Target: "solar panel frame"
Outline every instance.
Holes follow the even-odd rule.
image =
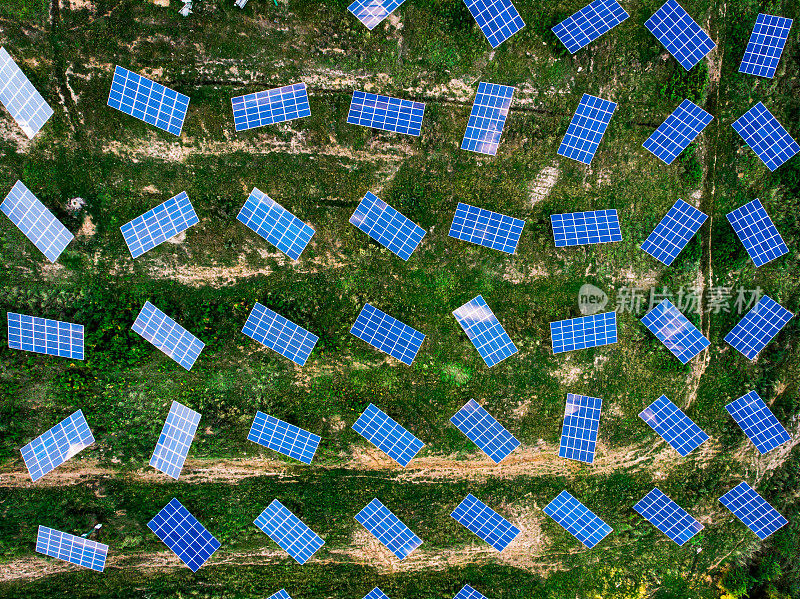
[[[501,553],[520,533],[520,529],[515,526],[470,493],[453,511],[450,515],[455,520],[482,539]]]
[[[719,501],[763,541],[780,528],[788,524],[788,520],[769,504],[766,500],[744,481],[720,497]]]
[[[525,23],[510,0],[464,0],[465,4],[492,47],[496,48],[506,40],[524,27]]]
[[[725,342],[752,361],[758,354],[780,331],[793,316],[791,312],[776,302],[768,296],[764,295],[758,302],[734,327],[724,338]]]
[[[756,391],[751,391],[724,406],[726,410],[762,455],[791,440],[791,436],[760,397]]]
[[[418,246],[425,234],[425,230],[383,201],[371,192],[367,192],[350,218],[349,222],[387,249],[405,261],[407,261]]]
[[[617,343],[617,322],[615,310],[581,317],[550,322],[551,340],[554,354]]]
[[[616,209],[557,214],[552,214],[550,218],[556,247],[564,247],[604,243],[617,242],[622,240],[622,236]]]
[[[424,445],[422,441],[376,406],[372,402],[352,425],[353,430],[359,434],[376,447],[385,453],[402,467],[406,467]]]
[[[602,399],[598,398],[569,393],[568,392],[566,402],[559,449],[559,457],[592,464],[594,459],[602,406]]]
[[[259,343],[301,366],[305,365],[319,338],[315,335],[256,301],[242,330],[243,333]]]
[[[697,425],[679,408],[663,394],[639,414],[640,418],[684,458],[686,456],[710,438],[701,428]]]
[[[410,366],[413,362],[425,338],[424,334],[389,315],[368,303],[363,307],[351,329],[350,333],[381,351],[393,357]]]
[[[5,107],[29,139],[33,139],[53,114],[52,109],[9,54],[4,47],[0,47],[0,101]]]
[[[371,502],[360,511],[354,518],[395,555],[401,561],[424,542],[415,534],[381,502],[375,497]]]
[[[713,116],[686,98],[653,133],[643,142],[643,147],[649,151],[666,164],[671,164],[696,138],[713,119]]]
[[[659,489],[656,487],[634,505],[633,509],[676,543],[681,546],[697,534],[704,526]]]
[[[360,22],[370,30],[374,29],[380,23],[402,4],[406,0],[354,0],[348,7],[348,11],[352,13]]]
[[[321,440],[320,436],[309,432],[296,426],[260,411],[257,412],[248,434],[248,440],[256,443],[306,464],[310,465]]]
[[[295,261],[297,261],[315,233],[314,228],[299,219],[259,189],[254,187],[245,203],[237,216],[238,220]]]
[[[559,23],[552,28],[553,32],[568,50],[572,54],[594,41],[627,19],[629,15],[617,0],[595,0]]]
[[[109,546],[90,539],[84,538],[47,527],[39,525],[37,533],[36,552],[99,572],[103,572],[108,552]]]
[[[739,68],[738,72],[768,78],[773,78],[778,65],[790,31],[793,21],[784,17],[759,13],[755,23]]]
[[[788,249],[780,234],[759,199],[757,198],[752,201],[731,212],[726,215],[737,236],[744,246],[755,266],[759,267],[787,253]]]
[[[325,543],[323,539],[298,518],[279,501],[275,498],[253,523],[301,565],[306,563]]]
[[[495,156],[497,151],[513,98],[515,87],[483,82],[480,82],[460,149]]]
[[[613,529],[595,514],[568,492],[564,490],[545,507],[543,511],[588,548],[592,548],[610,533]]]
[[[668,0],[645,22],[645,26],[683,67],[685,70],[689,71],[712,50],[717,46],[708,35],[675,0]]]
[[[501,462],[520,445],[519,441],[474,399],[471,399],[449,419],[455,426],[497,464]]]
[[[800,145],[790,136],[788,132],[769,111],[763,103],[759,102],[735,121],[731,126],[772,172],[800,151]]]
[[[591,163],[617,106],[615,102],[610,101],[588,94],[584,94],[572,118],[566,133],[557,151],[558,155],[573,159],[587,165]]]
[[[150,460],[149,465],[176,480],[179,478],[184,463],[187,456],[201,418],[201,414],[173,400],[153,453]]]
[[[157,348],[189,372],[205,346],[203,342],[147,300],[132,326],[132,329]]]
[[[193,572],[197,572],[202,566],[222,544],[174,497],[155,517],[148,522],[148,526],[152,532],[174,552]]]
[[[120,228],[131,255],[135,259],[178,234],[200,222],[185,190],[141,215],[131,220]]]
[[[465,585],[454,597],[454,599],[486,599],[486,597],[482,594],[473,588],[469,585]]]
[[[706,214],[679,198],[643,243],[641,249],[669,267],[708,218]]]
[[[375,587],[366,595],[365,595],[363,599],[390,599],[379,587]]]
[[[237,132],[311,116],[306,84],[302,82],[234,97],[231,100],[235,128]]]
[[[35,482],[95,442],[94,438],[81,409],[79,409],[63,420],[43,433],[21,448],[20,452],[33,482]]]
[[[355,90],[353,94],[347,118],[347,123],[393,132],[417,136],[421,135],[421,128],[426,104],[418,102]]]
[[[685,364],[709,346],[710,342],[702,334],[672,303],[669,299],[665,299],[645,314],[641,321],[665,346],[672,354]]]
[[[511,254],[515,253],[525,224],[524,220],[519,219],[459,202],[448,235],[454,238]]]
[[[7,317],[7,326],[9,348],[71,359],[84,360],[84,326],[79,324],[8,312]]]
[[[488,367],[492,367],[519,351],[480,294],[474,298],[453,311],[453,315]]]
[[[131,116],[177,136],[180,135],[190,100],[187,96],[169,88],[137,73],[116,65],[107,103],[111,107]]]

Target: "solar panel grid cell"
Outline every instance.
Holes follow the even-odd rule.
[[[136,258],[199,222],[198,218],[186,192],[182,192],[132,220],[121,227],[121,231],[133,258]]]
[[[376,241],[404,260],[408,260],[423,238],[425,231],[392,207],[381,200],[371,192],[368,191],[348,221]]]
[[[347,123],[416,136],[420,136],[425,104],[417,102],[364,92],[356,90],[353,95],[348,115]]]
[[[778,65],[792,25],[792,19],[760,13],[758,16],[738,72],[769,78],[773,77]]]
[[[521,531],[470,493],[466,498],[459,504],[451,514],[454,519],[481,538],[498,551],[503,551]]]
[[[719,498],[719,501],[727,508],[760,538],[764,540],[777,530],[788,524],[788,520],[775,509],[744,481]]]
[[[173,400],[149,464],[153,467],[173,478],[178,479],[197,429],[201,414]]]
[[[475,100],[473,104],[466,131],[462,142],[461,149],[490,155],[496,154],[512,100],[515,88],[509,86],[480,82]]]
[[[519,446],[520,442],[503,427],[498,421],[473,399],[470,399],[450,420],[459,430],[471,440],[495,462],[499,463]]]
[[[566,491],[562,491],[558,496],[545,507],[543,511],[574,536],[588,548],[592,548],[611,532],[612,528],[579,501]]]
[[[615,110],[617,105],[613,102],[587,94],[584,94],[566,132],[557,153],[562,156],[576,160],[585,164],[590,164]]]
[[[314,532],[275,498],[253,523],[266,534],[300,564],[304,564],[325,542]]]
[[[684,544],[705,527],[657,488],[654,488],[633,507],[636,511],[679,545]]]
[[[375,498],[356,515],[355,519],[361,524],[394,554],[400,561],[408,556],[411,552],[422,544],[422,540],[417,536],[376,498]]]
[[[800,151],[800,146],[762,103],[760,101],[731,125],[745,142],[759,157],[772,172]]]
[[[95,442],[94,438],[81,410],[77,410],[68,417],[20,449],[24,461],[33,482],[37,480],[65,462],[78,453]]]
[[[562,247],[622,241],[622,237],[616,209],[594,211],[551,215],[551,223],[556,247]]]
[[[777,229],[768,215],[759,199],[756,199],[727,214],[727,218],[756,266],[759,267],[787,253],[788,249]]]
[[[220,542],[174,497],[155,517],[148,522],[148,527],[195,573],[220,546]]]
[[[667,49],[687,71],[691,69],[716,46],[712,39],[707,34],[675,0],[667,0],[645,23],[646,27]]]
[[[665,299],[648,312],[640,321],[684,364],[708,347],[710,343],[700,332],[669,300]]]
[[[524,22],[516,9],[510,0],[464,0],[465,4],[493,48],[497,47],[525,26]]]
[[[465,585],[454,597],[454,599],[486,599],[485,596],[468,585]]]
[[[566,401],[559,452],[560,457],[589,463],[593,463],[595,453],[597,437],[602,406],[602,399],[568,393]]]
[[[750,392],[725,406],[725,408],[757,448],[762,455],[787,442],[791,439],[790,435],[755,391]]]
[[[405,467],[421,449],[425,445],[422,441],[374,405],[370,403],[366,410],[361,414],[351,428],[402,466]]]
[[[61,357],[80,360],[84,360],[84,325],[7,312],[8,328],[8,343],[10,348]]]
[[[236,218],[270,243],[294,260],[298,260],[303,251],[310,241],[314,234],[314,229],[299,219],[272,199],[266,194],[257,188],[253,188],[247,200]]]
[[[554,354],[610,344],[617,343],[617,330],[616,311],[598,314],[552,322],[550,324],[552,345]]]
[[[780,331],[793,316],[792,312],[783,307],[768,296],[763,296],[759,301],[724,338],[726,342],[752,361],[758,354]]]
[[[628,18],[628,14],[616,0],[595,0],[552,28],[553,32],[572,54],[595,40]]]
[[[190,98],[145,77],[116,65],[107,105],[122,112],[175,135],[180,135]]]
[[[515,253],[524,225],[525,221],[484,209],[465,204],[459,202],[448,236],[458,239],[511,254]]]
[[[702,131],[713,119],[709,113],[690,101],[686,98],[679,106],[651,135],[644,143],[643,147],[651,152],[667,164],[671,164],[683,150],[687,148]]]
[[[243,328],[242,332],[256,341],[291,360],[300,366],[305,364],[318,340],[317,336],[256,301]]]
[[[382,351],[408,365],[412,364],[425,338],[425,335],[367,303],[362,309],[350,331],[355,336]]]
[[[306,464],[311,464],[316,451],[321,440],[320,436],[278,419],[258,410],[248,435],[249,440],[298,460]]]
[[[0,100],[17,123],[23,130],[29,139],[33,138],[54,113],[52,109],[3,47],[0,47]]]
[[[708,216],[689,204],[679,199],[670,209],[654,230],[642,244],[641,249],[669,267],[678,255],[700,228]]]
[[[236,132],[310,116],[311,112],[305,83],[298,83],[235,97],[231,99]]]
[[[455,318],[488,366],[491,367],[519,351],[480,294],[453,312]]]
[[[682,456],[686,456],[707,440],[709,436],[692,421],[688,416],[666,397],[662,395],[638,415]]]
[[[45,555],[97,571],[103,572],[108,551],[108,545],[39,525],[37,536],[36,551]]]
[[[201,352],[205,344],[148,301],[147,301],[133,324],[132,329],[187,370],[190,370]]]
[[[348,10],[366,26],[371,31],[406,0],[356,0],[348,6]]]

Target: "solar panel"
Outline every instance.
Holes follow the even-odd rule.
[[[480,82],[475,100],[473,104],[466,131],[460,149],[491,155],[495,155],[497,151],[504,126],[510,107],[515,88],[509,86]]]
[[[148,522],[148,526],[160,540],[166,544],[193,572],[197,571],[222,544],[174,497],[153,519]]]
[[[661,396],[641,412],[639,416],[657,433],[682,456],[686,456],[707,440],[709,436],[701,429],[681,410],[664,395]]]
[[[51,262],[55,262],[66,247],[74,237],[34,195],[29,190],[22,182],[18,180],[0,206],[0,209]]]
[[[783,307],[768,296],[763,296],[759,301],[724,338],[726,342],[751,360],[773,339],[793,316],[791,312]]]
[[[518,12],[510,0],[463,0],[492,47],[496,48],[507,39],[523,28],[525,24]]]
[[[511,254],[515,253],[525,222],[522,220],[459,202],[454,217],[448,236]]]
[[[486,599],[485,596],[468,585],[466,585],[455,595],[454,599]]]
[[[253,523],[266,534],[300,564],[304,564],[324,543],[323,539],[314,532],[275,498]]]
[[[777,530],[788,524],[788,520],[776,510],[745,482],[742,482],[718,499],[727,508],[763,541]]]
[[[543,511],[574,536],[588,548],[592,548],[612,531],[611,527],[565,490],[546,506]]]
[[[488,367],[491,367],[519,351],[480,294],[468,302],[453,311],[453,315],[481,356]]]
[[[407,365],[412,364],[425,338],[425,335],[367,303],[362,309],[350,331],[350,333]]]
[[[636,511],[679,545],[684,544],[705,527],[657,488],[654,488],[633,507]]]
[[[674,160],[702,131],[713,119],[712,115],[687,99],[685,99],[679,106],[650,136],[642,146],[667,164],[671,164]]]
[[[191,369],[203,348],[205,344],[148,301],[147,300],[132,326],[133,330],[187,370]]]
[[[8,343],[10,348],[44,354],[80,360],[84,360],[84,325],[7,312],[8,326]]]
[[[576,160],[585,164],[590,164],[616,108],[616,103],[593,96],[584,93],[557,152],[559,155]]]
[[[503,551],[521,531],[481,501],[469,493],[464,500],[459,504],[451,514],[454,519],[489,544],[498,551]]]
[[[356,0],[348,6],[348,10],[366,26],[371,31],[406,0]]]
[[[311,114],[307,92],[305,83],[298,83],[235,97],[231,99],[236,132],[310,116]]]
[[[314,434],[258,410],[248,435],[249,440],[307,464],[311,463],[321,439],[319,435]]]
[[[450,420],[457,428],[491,458],[495,463],[499,463],[519,446],[520,442],[509,432],[487,411],[474,400],[470,399]]]
[[[237,219],[274,246],[294,260],[298,260],[303,251],[310,241],[315,232],[313,228],[299,219],[257,188],[253,188],[247,200],[238,215]]]
[[[417,536],[376,498],[375,498],[356,515],[355,519],[361,524],[396,556],[399,560],[403,560],[415,549],[421,545],[423,541]]]
[[[300,366],[304,365],[318,340],[317,336],[266,307],[256,301],[243,328],[242,332],[256,341],[291,360]]]
[[[286,589],[280,589],[280,590],[272,594],[268,599],[292,599],[289,594],[284,590]]]
[[[738,72],[769,78],[773,77],[779,62],[792,25],[792,19],[759,13]]]
[[[644,316],[641,321],[684,365],[711,344],[701,333],[668,299],[664,299]]]
[[[790,435],[755,391],[751,391],[724,407],[742,429],[762,455],[785,443],[791,439]]]
[[[134,259],[199,222],[198,218],[186,192],[184,191],[132,220],[121,227],[121,231],[130,252]]]
[[[355,431],[402,466],[405,467],[421,449],[425,445],[422,441],[374,405],[370,404],[352,426]]]
[[[29,80],[4,48],[0,46],[0,100],[29,139],[33,138],[53,114],[53,110],[34,87]]]
[[[78,410],[21,448],[21,453],[33,483],[95,442],[94,438],[81,410]]]
[[[173,478],[178,479],[197,429],[201,414],[173,400],[153,454],[150,460],[149,465]]]
[[[760,200],[758,198],[727,214],[727,218],[756,266],[759,267],[787,253],[788,249],[772,221],[766,212]]]
[[[551,223],[556,247],[562,247],[622,241],[622,237],[616,209],[594,211],[551,215]]]
[[[800,151],[800,146],[762,103],[760,101],[731,125],[745,142],[758,156],[772,172]]]
[[[675,0],[668,0],[644,23],[647,28],[666,48],[687,71],[691,69],[716,46],[712,39],[707,34]]]
[[[39,525],[37,536],[36,551],[45,555],[97,571],[103,572],[108,551],[108,545]]]
[[[425,231],[392,207],[381,200],[371,192],[368,191],[348,221],[376,241],[404,260],[408,260],[425,235]]]
[[[602,405],[602,399],[568,393],[567,396],[559,452],[560,457],[593,464]]]
[[[347,120],[347,123],[416,136],[420,135],[425,106],[423,103],[390,97],[356,90],[353,94]]]
[[[363,599],[390,599],[380,588],[376,587],[370,591]]]
[[[550,322],[551,338],[554,354],[610,344],[617,343],[617,331],[616,312],[612,311],[582,317]]]
[[[552,28],[553,32],[572,54],[600,37],[627,19],[629,15],[616,0],[595,0]]]
[[[190,98],[145,77],[116,65],[107,105],[179,137],[188,107]]]
[[[678,255],[700,228],[708,216],[684,201],[679,199],[670,209],[654,230],[642,244],[641,249],[669,267]]]

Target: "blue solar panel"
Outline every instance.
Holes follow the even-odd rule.
[[[201,414],[173,400],[156,446],[149,463],[153,467],[173,478],[178,479],[197,429]]]
[[[396,556],[400,561],[408,556],[411,552],[422,544],[422,540],[417,536],[376,498],[375,498],[356,515],[355,519],[361,524]]]
[[[296,426],[259,411],[258,410],[248,435],[248,439],[263,446],[298,460],[306,464],[311,464],[313,458],[321,439],[319,435],[308,432]]]
[[[351,428],[358,433],[402,466],[405,467],[421,449],[425,445],[422,441],[374,405],[370,403],[366,410],[361,414]]]
[[[303,251],[315,233],[313,228],[300,220],[260,190],[254,188],[238,215],[237,219],[294,260],[298,260]]]
[[[686,456],[707,440],[709,436],[701,429],[681,410],[663,394],[638,415],[682,456]]]
[[[347,119],[348,123],[416,136],[420,135],[425,106],[424,103],[417,102],[359,91],[354,91]]]
[[[707,34],[675,0],[667,0],[645,23],[646,27],[666,48],[687,71],[691,69],[716,46],[712,39]]]
[[[272,594],[268,599],[292,599],[285,589],[280,589],[280,590]]]
[[[551,214],[551,223],[556,247],[562,247],[622,241],[622,237],[616,209],[595,211],[559,214]]]
[[[724,407],[742,429],[761,454],[766,453],[790,440],[790,435],[755,391],[751,391]]]
[[[310,116],[311,114],[307,92],[305,83],[298,83],[281,87],[235,97],[231,99],[236,132]]]
[[[469,493],[464,500],[451,512],[451,517],[485,541],[498,551],[503,551],[520,532],[520,530],[481,501]]]
[[[77,410],[68,417],[23,447],[21,453],[32,480],[34,482],[65,462],[85,448],[93,444],[95,440],[81,410]]]
[[[682,545],[705,527],[657,488],[654,488],[633,507],[636,511],[679,545]]]
[[[36,548],[37,552],[71,563],[97,571],[103,572],[108,551],[108,545],[40,525],[38,528]]]
[[[763,296],[759,301],[724,338],[727,343],[739,351],[752,361],[756,356],[780,331],[793,316],[791,312],[783,307],[768,296]]]
[[[454,316],[487,365],[491,367],[518,352],[518,350],[494,314],[481,296],[479,295],[452,312]]]
[[[108,98],[108,106],[155,126],[176,136],[180,135],[188,107],[190,98],[136,73],[116,65],[113,81]]]
[[[684,364],[685,364],[711,344],[700,332],[668,299],[664,300],[648,312],[641,320],[644,325]]]
[[[573,117],[557,152],[559,155],[576,160],[585,164],[590,164],[610,121],[617,104],[588,94],[584,94]]]
[[[792,23],[792,19],[760,13],[757,18],[754,28],[752,32],[743,58],[738,72],[769,78],[773,77],[781,57]]]
[[[612,528],[579,501],[566,491],[562,491],[558,496],[545,507],[543,511],[574,536],[588,548],[593,547],[612,531]]]
[[[459,202],[449,233],[451,237],[505,252],[511,254],[515,253],[525,222],[522,220]]]
[[[760,538],[764,540],[777,530],[788,524],[788,520],[784,517],[745,482],[742,482],[718,499],[728,509]]]
[[[53,110],[34,87],[29,80],[4,48],[0,47],[0,100],[30,140],[33,138],[53,114]]]
[[[133,258],[136,258],[199,222],[198,218],[186,192],[182,192],[132,220],[121,227],[121,231]]]
[[[348,6],[348,10],[366,26],[371,31],[406,0],[356,0]]]
[[[423,238],[425,231],[385,202],[381,200],[371,192],[368,191],[348,221],[376,241],[404,260],[408,260]]]
[[[275,498],[253,523],[266,534],[300,564],[304,564],[324,543],[323,539],[314,532]]]
[[[552,346],[554,354],[610,344],[617,343],[617,332],[616,311],[552,322],[550,324]]]
[[[787,253],[788,249],[783,240],[759,199],[756,199],[727,214],[727,218],[756,266],[759,267]]]
[[[525,24],[518,12],[510,0],[463,0],[492,47],[496,48],[507,39],[523,28]]]
[[[569,52],[573,54],[583,47],[594,41],[628,18],[628,14],[616,0],[595,0],[552,28],[553,32],[567,48]]]
[[[643,144],[643,147],[651,152],[667,164],[671,164],[674,160],[702,131],[713,119],[711,115],[695,104],[686,99],[679,106],[650,136]]]
[[[454,599],[486,599],[485,596],[468,585],[465,585],[454,597]]]
[[[569,393],[567,395],[559,452],[560,457],[593,464],[602,405],[602,399]]]
[[[376,587],[370,591],[363,599],[390,599],[380,588]]]
[[[499,463],[519,446],[520,442],[510,433],[487,411],[474,400],[470,399],[450,420],[456,427],[492,459],[495,463]]]
[[[1,205],[0,209],[51,262],[55,262],[66,247],[74,237],[36,197],[28,189],[21,181],[17,181]]]
[[[800,151],[800,146],[762,103],[759,102],[733,123],[733,127],[746,143],[759,157],[772,172]]]
[[[7,312],[8,326],[8,343],[10,348],[79,360],[84,360],[84,325]]]
[[[205,344],[148,301],[147,300],[132,326],[133,330],[187,370],[191,369],[203,348]]]
[[[301,366],[305,364],[317,341],[318,337],[261,304],[256,302],[243,328],[242,332],[256,341],[284,356]]]
[[[679,199],[670,209],[654,230],[642,244],[641,249],[669,267],[682,250],[697,232],[708,217],[698,209]]]
[[[220,542],[174,497],[153,519],[148,522],[148,526],[194,573],[200,568],[220,546]]]
[[[350,333],[407,365],[412,364],[425,338],[425,335],[367,303],[362,309],[350,331]]]
[[[491,155],[495,155],[497,151],[504,126],[510,107],[515,87],[481,82],[480,81],[477,94],[473,104],[467,128],[460,149]]]

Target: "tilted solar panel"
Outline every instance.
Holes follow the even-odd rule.
[[[306,464],[311,464],[316,451],[321,440],[320,436],[309,432],[258,410],[248,435],[248,439],[263,446],[298,460]]]
[[[745,142],[759,157],[772,172],[800,151],[800,146],[762,103],[760,101],[731,125]]]
[[[654,430],[672,447],[682,456],[686,456],[707,440],[709,436],[699,427],[681,410],[664,395],[662,395],[640,413],[639,417],[647,423]]]
[[[728,509],[762,540],[768,538],[772,533],[788,524],[788,520],[775,509],[744,481],[720,497],[719,501]]]
[[[421,449],[425,445],[422,441],[374,405],[370,404],[352,426],[355,431],[402,466],[405,467]]]
[[[422,103],[355,90],[353,94],[347,119],[347,123],[416,136],[420,135],[425,106],[424,102]]]
[[[350,333],[381,351],[399,360],[408,366],[412,364],[426,336],[420,332],[367,303],[362,309],[351,329]]]
[[[17,123],[21,127],[28,138],[32,139],[49,119],[53,113],[52,109],[3,47],[0,47],[0,100]]]
[[[774,415],[765,403],[755,391],[751,391],[726,405],[725,408],[757,448],[762,455],[775,448],[791,440],[791,436]]]
[[[788,249],[777,229],[766,212],[760,200],[756,199],[727,214],[727,218],[756,266],[759,267],[787,253]]]
[[[473,104],[466,131],[462,142],[461,149],[490,155],[496,154],[512,100],[515,88],[509,86],[480,82],[475,100]]]
[[[496,463],[499,463],[519,446],[520,442],[509,432],[487,411],[474,400],[470,399],[450,420],[459,430],[473,442]]]
[[[133,330],[187,370],[190,370],[201,352],[205,344],[148,301],[147,300],[132,326]]]
[[[557,152],[559,155],[576,160],[585,164],[590,164],[618,104],[588,94],[584,94],[575,113],[572,118],[570,124]]]
[[[80,360],[84,360],[84,325],[7,312],[8,326],[8,343],[10,348],[44,354]]]
[[[669,267],[682,250],[697,232],[709,216],[684,201],[679,199],[670,209],[654,230],[642,244],[641,249]]]
[[[193,572],[197,571],[222,544],[174,497],[153,519],[148,522],[148,526],[160,540],[166,544]]]
[[[650,136],[642,145],[666,164],[671,164],[684,149],[689,146],[708,124],[713,120],[713,116],[686,98],[679,106]]]
[[[423,238],[425,231],[385,202],[381,200],[371,192],[368,191],[348,221],[357,228],[404,260],[408,260]]]
[[[665,47],[687,71],[691,69],[716,46],[712,39],[707,34],[675,0],[667,0],[645,23],[646,27]]]
[[[81,410],[78,410],[20,449],[24,461],[33,482],[37,480],[95,442],[94,438]]]
[[[356,0],[348,6],[348,10],[366,26],[369,30],[373,29],[406,0]]]
[[[266,534],[300,564],[304,564],[324,543],[323,539],[313,531],[275,498],[253,523]]]
[[[525,221],[505,215],[459,202],[448,236],[458,239],[505,252],[511,254],[515,253],[524,225]]]
[[[74,237],[55,217],[29,190],[22,182],[18,180],[0,206],[0,209],[51,262],[55,262]]]
[[[121,231],[132,257],[136,258],[199,222],[197,215],[185,191],[184,191],[132,220],[121,227]]]
[[[108,545],[40,525],[37,534],[36,552],[103,573],[108,550]]]
[[[561,247],[592,244],[605,243],[621,241],[622,237],[616,209],[550,215],[556,248]]]
[[[469,493],[464,500],[451,512],[451,517],[485,541],[498,551],[503,551],[521,531],[481,501]]]
[[[477,591],[469,585],[465,585],[454,597],[454,599],[487,599],[484,595]]]
[[[361,524],[401,561],[415,549],[421,545],[423,541],[417,536],[376,498],[375,498],[356,515],[355,519]]]
[[[684,544],[705,527],[656,487],[633,506],[636,511],[679,545]]]
[[[390,599],[380,588],[376,587],[370,591],[363,599]]]
[[[317,336],[256,301],[242,330],[243,333],[265,346],[288,358],[300,366],[304,365],[318,340]]]
[[[149,464],[153,467],[173,478],[178,479],[197,429],[201,414],[173,400]]]
[[[315,232],[313,228],[299,219],[272,199],[258,188],[254,188],[238,215],[237,219],[263,238],[294,260],[298,260],[303,251],[310,241]]]
[[[145,77],[116,65],[108,100],[108,106],[155,126],[176,136],[180,135],[190,100],[190,98]]]
[[[305,83],[297,83],[281,87],[235,97],[231,99],[236,132],[310,116],[311,112]]]
[[[763,296],[759,301],[725,337],[725,341],[744,355],[752,361],[757,355],[780,331],[793,316],[792,312],[783,307],[768,296]]]
[[[568,393],[567,396],[559,452],[560,457],[589,463],[593,463],[595,452],[603,399]]]
[[[292,599],[288,593],[285,589],[280,589],[280,590],[272,594],[268,599]]]
[[[452,312],[454,316],[487,365],[491,367],[519,351],[480,294]]]
[[[574,536],[588,548],[592,548],[612,531],[611,527],[565,490],[546,506],[543,511]]]
[[[711,344],[700,332],[668,299],[664,299],[644,316],[641,321],[682,363],[686,363]]]
[[[554,354],[610,344],[617,343],[617,332],[616,311],[609,312],[552,322],[550,323],[551,339]]]
[[[616,0],[595,0],[552,28],[553,32],[572,54],[597,39],[628,18],[628,14]]]
[[[760,13],[758,16],[738,72],[769,78],[774,76],[792,25],[792,19]]]
[[[518,12],[510,0],[463,0],[492,47],[496,48],[507,39],[523,28],[525,24]]]

